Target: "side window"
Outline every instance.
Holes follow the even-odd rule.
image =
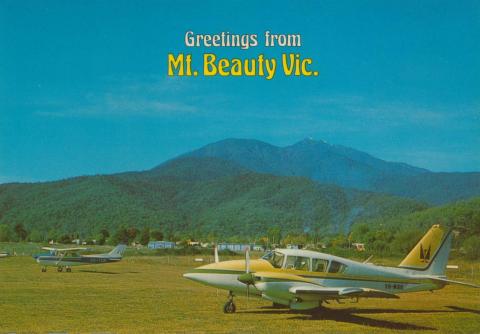
[[[287,258],[285,266],[286,269],[293,269],[297,270],[308,271],[309,269],[309,263],[310,259],[306,257],[292,256],[287,256]]]
[[[332,261],[329,267],[328,273],[340,273],[344,272],[347,266],[341,263],[336,261]]]
[[[317,272],[326,272],[328,265],[328,261],[323,259],[312,259],[312,271]]]

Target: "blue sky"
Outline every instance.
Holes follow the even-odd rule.
[[[284,146],[309,137],[356,148],[386,160],[401,161],[436,171],[479,171],[480,164],[480,1],[390,1],[238,2],[208,1],[204,2],[160,1],[1,1],[0,5],[0,182],[53,180],[78,175],[148,169],[174,156],[208,143],[230,137],[253,138]],[[186,48],[182,40],[187,29],[201,34],[222,32],[263,34],[267,30],[277,33],[301,33],[303,46],[299,49],[208,49],[222,57],[255,57],[262,52],[267,56],[278,56],[283,52],[300,52],[304,57],[313,57],[320,76],[313,78],[287,78],[281,75],[270,81],[260,78],[170,78],[166,76],[167,53],[190,52],[197,60],[207,50]]]

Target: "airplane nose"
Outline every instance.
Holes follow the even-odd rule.
[[[195,281],[200,282],[204,281],[200,279],[201,274],[195,273],[186,273],[182,275],[184,276],[182,277]]]

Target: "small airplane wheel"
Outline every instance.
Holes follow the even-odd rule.
[[[46,272],[48,270],[44,267],[42,267],[41,271],[44,272]]]
[[[236,305],[231,301],[229,301],[224,305],[223,309],[224,313],[235,313],[236,309]]]
[[[72,271],[71,268],[66,268],[66,272],[71,272]]]
[[[58,272],[62,272],[63,270],[63,268],[62,267],[58,267],[57,270]]]
[[[284,308],[288,308],[288,307],[282,304],[277,303],[273,302],[272,304],[272,308],[282,309]]]

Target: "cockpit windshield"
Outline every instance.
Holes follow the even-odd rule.
[[[273,267],[277,268],[281,268],[283,264],[284,256],[285,258],[284,254],[277,252],[272,251],[263,256],[262,258],[272,264]]]

